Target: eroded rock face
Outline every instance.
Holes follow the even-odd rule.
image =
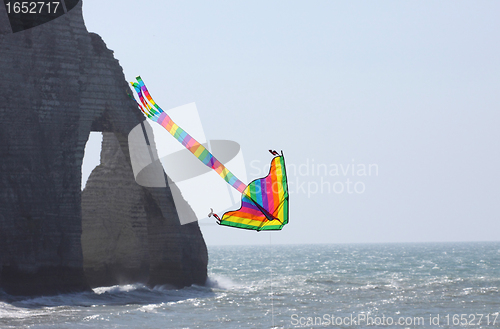
[[[147,215],[143,188],[136,184],[132,171],[113,133],[104,133],[101,155],[101,163],[92,173],[82,194],[82,224],[83,228],[82,245],[84,256],[84,268],[87,279],[91,286],[107,286],[119,283],[142,282],[147,282],[149,275],[149,259],[147,225]]]
[[[111,210],[105,216],[117,216],[110,221],[117,224],[120,216],[123,221],[123,234],[138,238],[132,244],[139,249],[127,264],[125,254],[132,249],[119,241],[125,238],[115,232],[110,235],[119,247],[114,255],[126,272],[133,269],[127,277],[133,280],[147,280],[151,284],[169,284],[180,286],[204,282],[206,275],[207,252],[197,223],[180,227],[169,188],[147,189],[134,185],[130,170],[127,136],[130,130],[144,119],[126,93],[131,93],[118,62],[99,36],[88,32],[84,25],[80,2],[77,7],[65,15],[50,22],[16,34],[5,34],[7,28],[5,6],[0,7],[0,288],[11,294],[34,295],[88,290],[89,286],[83,270],[81,188],[81,166],[86,142],[91,130],[111,133],[116,157],[110,156],[110,162],[104,161],[103,166],[115,164],[130,175],[118,184],[114,184],[115,174],[100,169],[93,173],[97,191],[108,193]],[[97,282],[111,283],[119,281],[114,270],[100,270],[100,265],[95,265],[89,278],[93,285]],[[125,212],[115,212],[121,202],[112,195],[118,187],[131,205]],[[96,256],[85,260],[86,264],[105,264]],[[89,197],[99,211],[104,211],[95,198]],[[99,255],[103,252],[89,250],[89,255]],[[118,164],[118,156],[127,163]],[[99,225],[105,222],[96,217]]]
[[[113,133],[104,133],[101,154],[101,164],[94,169],[82,194],[83,233],[82,240],[85,273],[89,283],[92,287],[137,282],[143,282],[153,286],[157,284],[167,284],[178,287],[195,283],[202,284],[206,281],[207,252],[197,223],[180,226],[178,220],[170,191],[165,189],[146,189],[137,185],[130,165],[127,161],[116,138]],[[160,207],[155,200],[155,194],[162,200],[164,207]],[[190,216],[196,216],[191,210]]]

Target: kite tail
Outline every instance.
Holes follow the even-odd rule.
[[[218,160],[200,143],[197,141],[174,122],[172,120],[156,103],[152,98],[143,81],[139,75],[137,78],[137,83],[131,82],[139,98],[142,105],[136,102],[141,111],[150,119],[156,122],[162,126],[174,137],[182,144],[193,154],[208,167],[214,170],[229,184],[241,193],[245,191],[246,185],[242,182],[232,173]]]

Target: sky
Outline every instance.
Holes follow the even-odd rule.
[[[438,1],[177,1],[83,0],[83,12],[87,29],[100,35],[119,61],[129,82],[140,74],[158,103],[164,110],[195,102],[207,138],[237,141],[241,146],[249,179],[262,177],[271,158],[268,149],[283,150],[288,168],[290,199],[290,223],[278,232],[254,232],[218,226],[207,220],[199,221],[207,245],[236,244],[369,243],[410,242],[498,241],[500,229],[500,37],[500,1]],[[99,147],[94,143],[87,153],[99,156]]]

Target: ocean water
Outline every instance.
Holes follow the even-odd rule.
[[[150,289],[141,285],[132,285],[97,288],[94,292],[25,299],[14,299],[3,294],[0,303],[0,328],[273,328],[326,328],[330,327],[353,328],[500,328],[500,242],[483,243],[314,245],[223,246],[209,247],[209,280],[206,286],[194,286],[178,290],[170,290],[159,287]]]

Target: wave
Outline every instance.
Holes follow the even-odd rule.
[[[2,293],[0,301],[0,315],[10,315],[7,317],[22,317],[26,313],[26,309],[32,309],[52,307],[67,306],[93,307],[107,305],[127,305],[131,304],[144,305],[175,302],[195,298],[206,298],[214,295],[210,285],[202,286],[198,286],[194,285],[180,289],[173,289],[168,286],[157,286],[151,289],[143,284],[118,285],[107,287],[98,287],[89,292],[69,293],[50,296],[32,297],[23,297],[13,296]],[[29,312],[32,317],[33,312]]]
[[[212,276],[207,279],[206,286],[214,289],[223,290],[229,290],[231,289],[241,287],[229,278],[228,277],[220,276]]]

